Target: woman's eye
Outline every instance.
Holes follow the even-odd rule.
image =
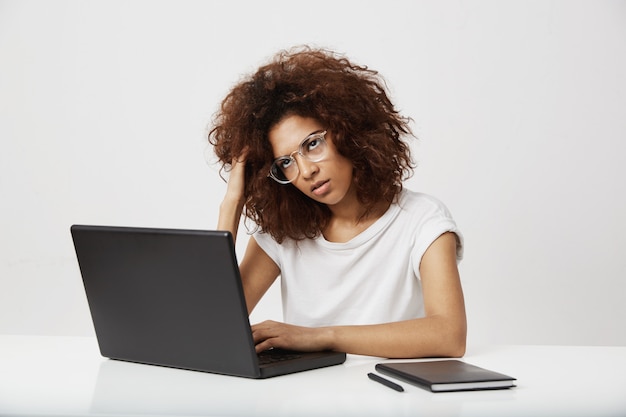
[[[309,150],[309,151],[314,149],[319,145],[320,141],[320,140],[316,138],[311,140],[307,143],[307,150]]]
[[[286,169],[290,167],[292,163],[292,160],[287,158],[280,161],[279,165],[282,169]]]

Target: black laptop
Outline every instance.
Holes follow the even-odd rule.
[[[255,350],[232,237],[230,232],[73,225],[71,233],[101,354],[108,358],[134,362],[252,378],[265,378],[339,364],[345,361],[346,353],[330,352],[296,352],[273,349],[257,355]]]

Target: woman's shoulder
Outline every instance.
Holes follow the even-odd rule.
[[[409,190],[403,190],[399,199],[398,203],[403,221],[401,222],[406,230],[415,230],[421,239],[426,243],[422,246],[424,250],[439,236],[445,232],[454,232],[457,236],[457,259],[460,260],[463,256],[463,237],[451,213],[443,202],[436,197],[428,194]]]
[[[447,211],[447,208],[443,202],[434,196],[426,193],[414,191],[409,189],[403,188],[398,197],[397,203],[401,208],[410,210],[429,209],[442,209]]]
[[[397,203],[398,217],[399,222],[404,224],[408,228],[415,228],[420,229],[427,225],[446,223],[454,223],[453,217],[447,206],[438,198],[432,195],[426,193],[403,189],[399,196]]]

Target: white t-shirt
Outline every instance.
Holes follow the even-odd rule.
[[[288,239],[279,244],[268,234],[258,232],[253,235],[259,245],[278,266],[281,272],[281,285],[284,321],[291,324],[313,327],[337,325],[352,325],[385,323],[423,317],[424,310],[419,268],[422,257],[429,246],[442,234],[449,231],[457,234],[457,262],[463,258],[463,239],[450,213],[442,203],[433,197],[404,189],[399,196],[397,203],[392,204],[383,216],[364,231],[346,243],[329,242],[322,236],[315,239],[305,239],[298,242]]]

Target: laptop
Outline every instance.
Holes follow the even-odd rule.
[[[71,231],[77,258],[101,354],[112,359],[251,378],[266,378],[339,364],[345,362],[346,354],[337,352],[296,352],[274,349],[256,354],[232,237],[228,231],[213,231],[73,225]]]

